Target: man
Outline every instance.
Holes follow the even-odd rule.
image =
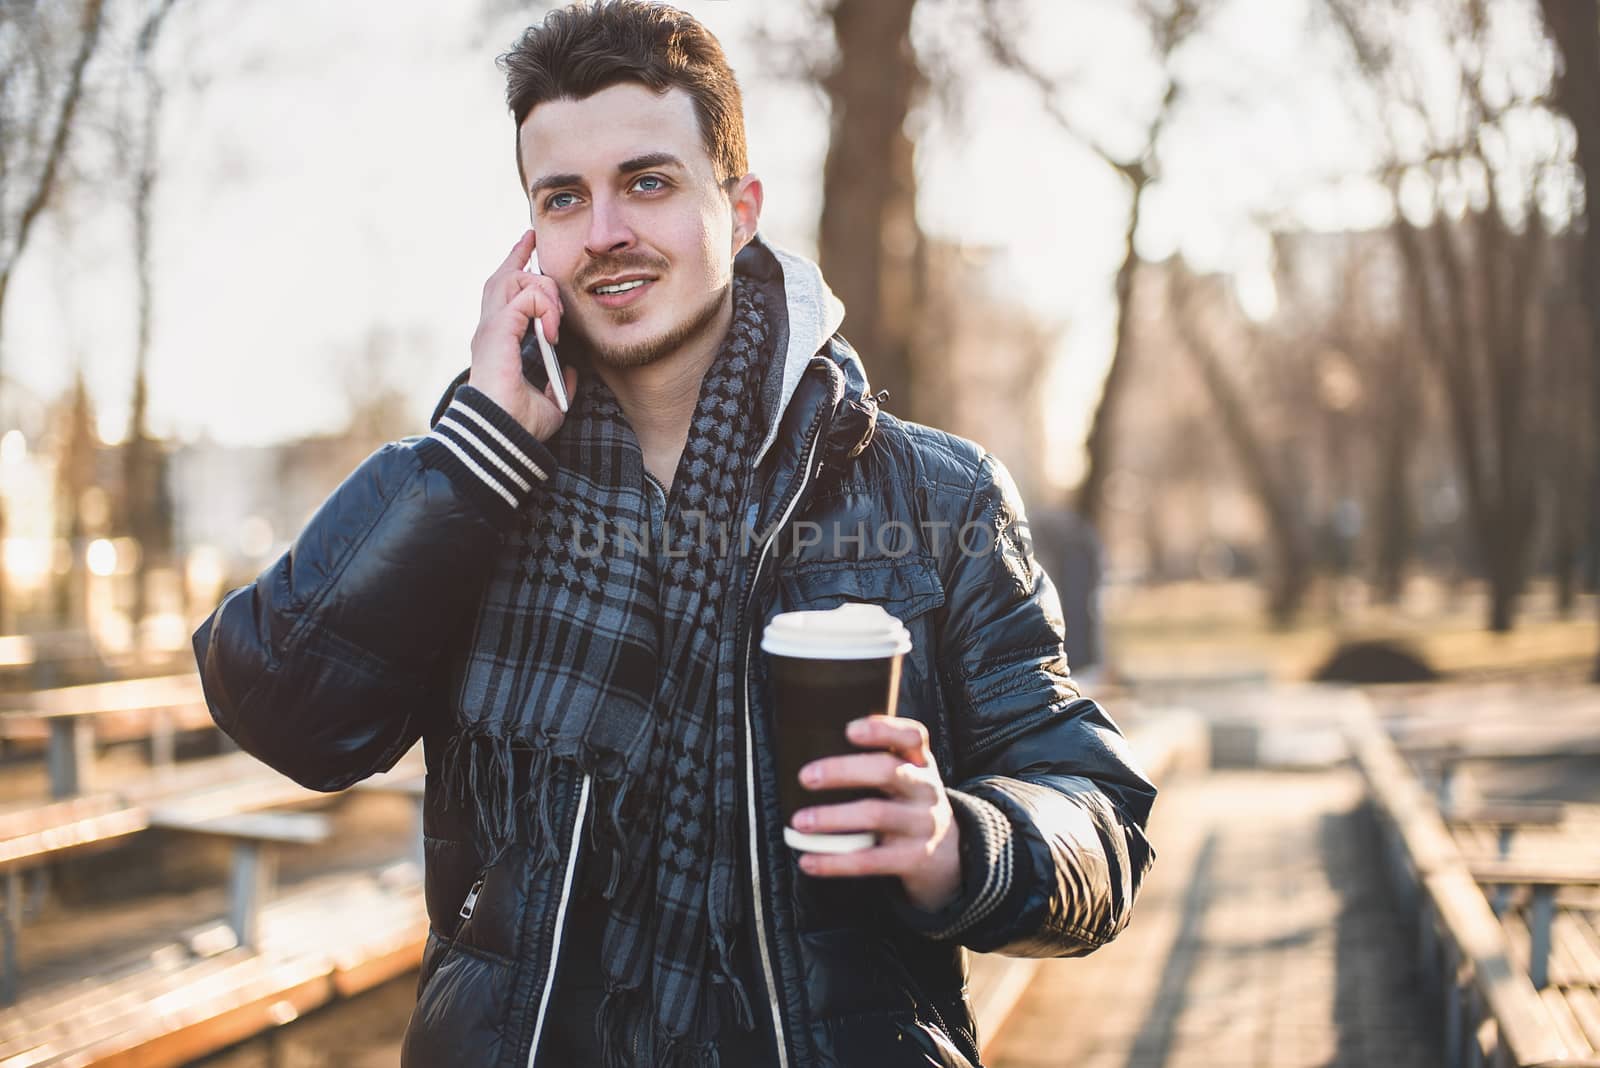
[[[1122,929],[1152,854],[1143,831],[1155,790],[1133,766],[1115,724],[1069,680],[1055,590],[1034,564],[1020,502],[1004,469],[976,445],[881,413],[858,358],[837,333],[844,315],[814,266],[757,237],[763,187],[746,165],[740,93],[715,39],[685,13],[639,0],[612,0],[555,11],[502,58],[532,224],[487,282],[468,369],[442,403],[429,435],[383,447],[334,492],[290,551],[252,585],[231,593],[194,639],[214,718],[242,747],[308,787],[336,791],[391,765],[420,738],[428,766],[425,839],[430,932],[402,1061],[409,1067],[558,1065],[978,1065],[978,1041],[964,991],[964,947],[1029,955],[1086,954]],[[813,807],[794,817],[800,831],[873,831],[878,845],[851,855],[798,855],[782,842],[772,748],[771,691],[757,639],[778,611],[875,602],[906,623],[915,645],[903,669],[899,717],[858,720],[848,734],[862,752],[808,765],[808,788],[875,787],[882,800]],[[572,407],[563,414],[528,341],[535,318],[560,349]],[[536,243],[542,276],[525,270]]]

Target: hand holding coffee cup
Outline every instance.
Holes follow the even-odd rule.
[[[895,716],[902,659],[912,646],[903,624],[877,605],[847,604],[831,611],[784,613],[772,619],[761,645],[768,657],[774,686],[780,799],[786,843],[801,853],[798,864],[808,874],[819,877],[898,875],[912,903],[931,911],[955,896],[960,884],[958,832],[922,722]]]

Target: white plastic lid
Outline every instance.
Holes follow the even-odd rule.
[[[763,651],[776,655],[799,658],[845,660],[876,659],[909,652],[912,645],[909,633],[900,621],[877,604],[847,603],[831,610],[787,612],[777,615],[766,627],[761,644]]]

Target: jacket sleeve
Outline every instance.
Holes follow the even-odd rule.
[[[333,792],[391,766],[417,741],[434,696],[430,686],[443,649],[466,624],[488,580],[498,543],[538,483],[552,475],[555,460],[542,445],[483,393],[462,385],[439,411],[430,434],[381,447],[329,496],[288,551],[251,584],[230,592],[194,635],[194,647],[207,702],[216,724],[244,750],[308,788]]]
[[[1097,703],[1080,696],[1066,662],[1060,606],[1055,589],[1034,558],[1022,504],[1010,476],[998,461],[984,455],[947,579],[946,612],[938,653],[955,749],[956,782],[946,784],[961,837],[963,887],[957,899],[934,915],[899,904],[905,920],[928,937],[956,940],[974,950],[1021,956],[1083,955],[1111,940],[1125,926],[1143,877],[1155,857],[1144,831],[1156,790],[1136,765],[1121,730]]]

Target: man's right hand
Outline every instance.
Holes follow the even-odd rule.
[[[550,383],[540,392],[522,373],[521,343],[535,318],[541,319],[548,341],[556,343],[562,310],[558,288],[552,279],[525,270],[535,246],[535,231],[529,230],[522,235],[498,269],[488,278],[483,290],[480,320],[471,341],[471,366],[468,383],[488,396],[542,443],[554,435],[565,420]],[[569,398],[575,394],[576,370],[568,366],[562,370]]]

